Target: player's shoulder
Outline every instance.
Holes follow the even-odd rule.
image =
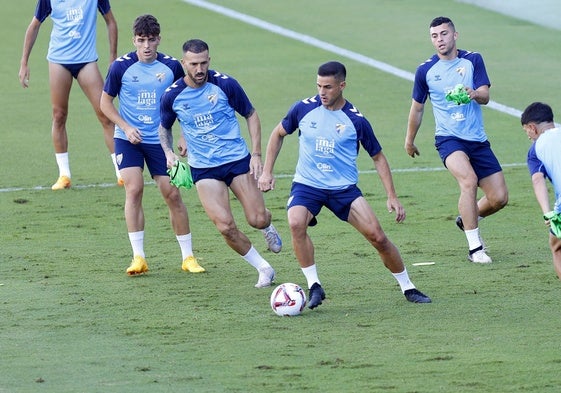
[[[180,78],[175,81],[169,86],[165,89],[164,96],[176,96],[187,87],[187,86],[183,78]]]
[[[126,65],[130,65],[131,64],[139,61],[138,56],[134,51],[122,55],[116,59],[115,58],[114,64]]]
[[[427,70],[429,69],[437,63],[438,63],[439,59],[438,55],[436,54],[434,54],[422,62],[418,65],[417,70]]]
[[[293,103],[290,108],[290,112],[304,114],[309,112],[321,106],[321,101],[319,95],[315,95],[301,99]]]
[[[109,71],[111,73],[123,73],[130,67],[138,62],[138,57],[136,52],[129,52],[117,58],[111,65]]]
[[[458,49],[458,58],[464,59],[468,60],[472,62],[481,61],[483,58],[481,54],[479,52],[466,50],[460,49]]]
[[[356,106],[347,100],[345,104],[342,109],[342,110],[356,126],[370,126],[370,122],[368,120]]]
[[[210,83],[217,85],[222,85],[237,84],[237,82],[235,78],[230,75],[216,70],[210,69],[207,72],[208,78],[207,76],[207,81]]]
[[[158,52],[157,55],[157,60],[166,65],[176,67],[174,66],[181,65],[181,64],[178,59],[177,59],[172,56],[168,55],[164,53]]]

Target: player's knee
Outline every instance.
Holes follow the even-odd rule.
[[[391,246],[391,243],[387,237],[384,232],[378,231],[373,231],[366,234],[365,235],[365,236],[368,240],[378,251],[383,252]]]
[[[52,114],[52,120],[54,125],[58,127],[60,127],[66,124],[68,113],[67,111],[59,108],[54,108]]]
[[[508,204],[508,193],[509,192],[505,191],[501,193],[494,196],[494,197],[490,202],[495,211],[502,209]]]
[[[230,221],[231,222],[216,222],[215,224],[218,230],[225,239],[230,241],[234,241],[236,238],[238,234],[238,229],[234,222]]]

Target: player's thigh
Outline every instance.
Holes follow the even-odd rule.
[[[499,171],[480,180],[479,185],[485,194],[487,198],[492,201],[506,201],[508,198],[508,193],[506,183],[503,172]]]
[[[477,176],[471,164],[468,156],[462,151],[459,150],[452,153],[446,158],[445,163],[446,167],[449,171],[456,179],[460,185],[477,186]]]
[[[264,198],[262,192],[258,189],[257,182],[253,176],[247,172],[246,174],[236,176],[230,185],[232,191],[241,204],[247,217],[254,215],[260,216],[265,214],[265,207]]]
[[[49,79],[51,102],[54,109],[59,109],[66,112],[68,108],[69,95],[73,80],[71,73],[62,65],[54,63],[49,63]]]
[[[94,108],[99,108],[100,104],[99,104],[103,88],[103,79],[99,70],[98,66],[96,62],[92,62],[85,65],[80,71],[77,76],[77,80],[81,88],[88,99]]]
[[[169,180],[169,176],[155,175],[153,178],[160,192],[166,203],[174,205],[182,202],[180,191],[178,188],[171,184]]]
[[[125,183],[125,190],[128,197],[138,197],[143,194],[144,184],[144,180],[143,171],[141,167],[136,166],[133,166],[120,169],[120,174]]]
[[[383,233],[381,226],[372,208],[364,197],[358,197],[352,202],[347,221],[362,234],[367,237],[371,237],[384,234]]]
[[[197,181],[196,186],[200,201],[208,216],[214,224],[220,228],[221,225],[230,225],[234,221],[231,210],[229,196],[229,190],[224,182],[214,179],[202,179]]]

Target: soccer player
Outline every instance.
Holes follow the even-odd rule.
[[[50,14],[53,24],[47,58],[49,66],[49,81],[51,94],[52,116],[52,137],[59,174],[57,181],[52,186],[52,190],[60,190],[70,188],[71,182],[68,147],[68,138],[66,126],[71,86],[74,77],[91,104],[103,128],[105,143],[110,152],[119,185],[123,185],[115,159],[113,139],[114,125],[103,113],[100,108],[100,101],[103,85],[103,80],[97,64],[98,56],[96,49],[96,17],[98,9],[102,15],[107,26],[109,41],[109,61],[113,62],[117,56],[118,27],[108,0],[70,0],[60,1],[38,0],[34,16],[26,30],[19,73],[20,82],[23,88],[29,87],[30,76],[29,57],[43,22]]]
[[[143,170],[145,162],[168,207],[171,223],[182,252],[182,270],[196,273],[205,272],[193,255],[192,241],[187,210],[178,188],[170,184],[170,178],[167,173],[167,160],[160,144],[158,130],[160,119],[160,99],[165,90],[175,80],[184,76],[183,68],[178,60],[157,51],[160,41],[160,25],[153,15],[142,15],[135,19],[133,26],[133,41],[136,51],[128,53],[114,61],[109,70],[101,99],[101,107],[105,114],[116,124],[114,141],[117,160],[125,189],[125,217],[129,238],[133,252],[133,259],[127,271],[129,275],[142,274],[148,270],[144,249],[144,234],[145,220],[142,203],[144,184]],[[113,101],[119,96],[119,108],[118,111]]]
[[[387,207],[390,212],[395,211],[397,223],[405,220],[405,211],[396,194],[389,165],[369,122],[342,94],[346,84],[346,69],[343,64],[333,61],[320,65],[317,74],[318,95],[296,102],[290,109],[285,117],[272,131],[267,147],[263,172],[258,182],[260,189],[265,192],[274,189],[273,169],[285,137],[299,130],[299,156],[287,206],[289,223],[294,251],[309,288],[308,307],[312,309],[321,304],[326,295],[319,279],[314,254],[314,246],[307,230],[318,223],[316,217],[324,205],[341,220],[349,223],[375,247],[385,266],[393,274],[407,300],[416,303],[430,303],[431,299],[415,288],[409,277],[398,249],[386,236],[375,214],[357,186],[358,174],[356,163],[360,144],[372,159],[387,195]]]
[[[193,39],[184,43],[182,62],[186,76],[176,81],[162,97],[161,110],[160,141],[166,154],[168,166],[173,165],[177,158],[172,149],[171,130],[173,123],[178,119],[187,145],[188,161],[201,203],[207,214],[222,235],[227,244],[259,272],[257,288],[270,286],[275,276],[275,270],[258,252],[247,237],[237,226],[231,211],[229,189],[242,205],[248,224],[255,228],[261,229],[270,250],[276,253],[281,251],[282,241],[271,221],[271,213],[265,206],[263,195],[257,187],[257,178],[262,171],[261,150],[261,124],[256,111],[240,84],[232,77],[210,69],[209,47],[203,40]],[[251,155],[242,136],[236,112],[246,119],[252,147]],[[186,151],[180,148],[181,155],[185,155]]]
[[[546,225],[550,226],[549,244],[553,259],[554,268],[559,279],[561,279],[561,153],[561,128],[555,126],[552,108],[548,105],[540,102],[534,102],[525,109],[521,116],[521,124],[529,139],[533,141],[527,156],[527,164],[531,177],[535,196],[544,216]],[[551,209],[546,178],[550,180],[554,188],[555,200],[553,211]]]
[[[422,121],[426,99],[430,97],[436,124],[435,145],[445,166],[456,180],[460,190],[458,205],[460,215],[456,218],[456,224],[465,234],[469,247],[468,259],[475,263],[492,263],[481,238],[478,221],[491,215],[503,208],[508,203],[508,193],[502,169],[491,148],[484,129],[481,107],[489,102],[489,93],[490,83],[482,57],[479,53],[457,49],[456,42],[458,34],[452,21],[446,17],[437,17],[430,23],[429,32],[436,54],[421,64],[416,70],[404,149],[412,158],[420,153],[414,142]],[[461,95],[459,100],[453,101],[452,91]],[[485,194],[477,201],[478,186]],[[460,91],[454,91],[459,85]]]

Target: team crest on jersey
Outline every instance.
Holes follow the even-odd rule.
[[[464,76],[466,71],[465,67],[457,67],[455,71],[461,76],[463,77]]]
[[[209,94],[207,97],[208,101],[213,105],[216,105],[218,98],[218,94],[214,93],[213,94]]]
[[[337,134],[340,135],[345,131],[346,127],[346,125],[345,124],[337,123],[335,127],[336,131]]]
[[[117,155],[116,156],[116,161],[119,166],[122,162],[123,158],[123,154],[121,153]]]
[[[164,80],[165,76],[165,72],[161,72],[156,74],[156,77],[159,82],[162,82]]]

